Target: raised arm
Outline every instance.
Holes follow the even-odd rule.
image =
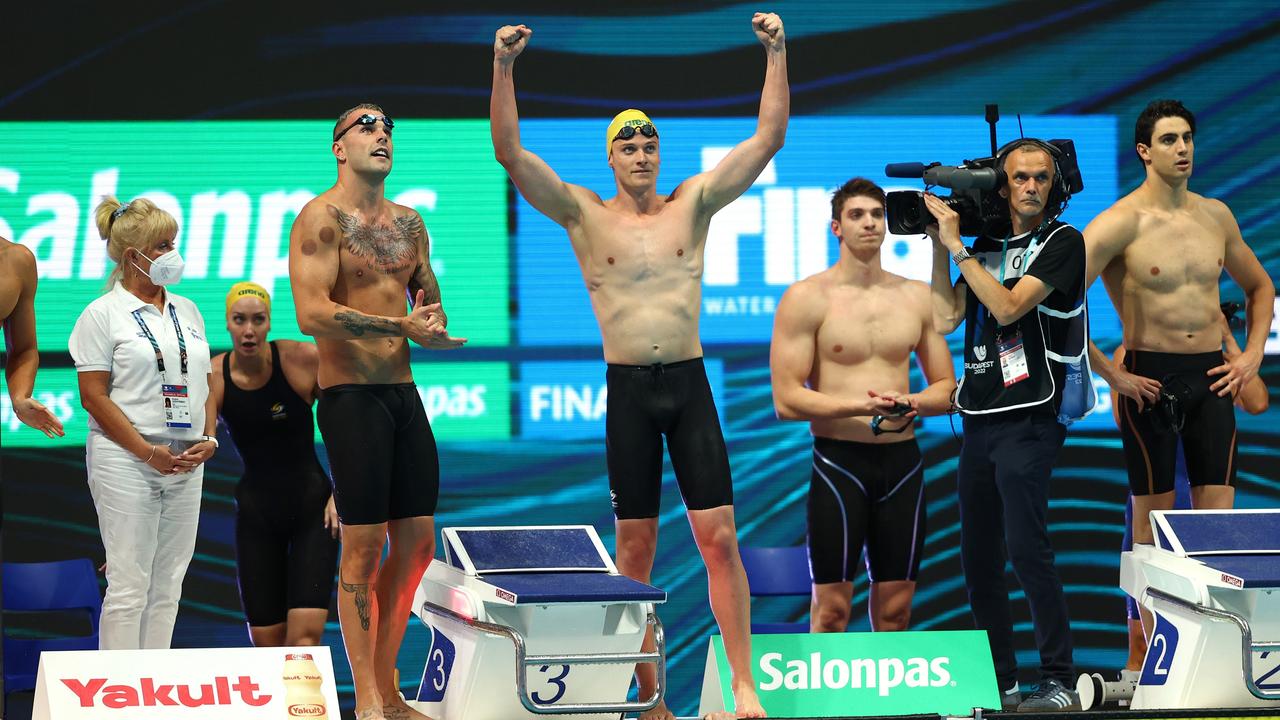
[[[1274,312],[1275,290],[1272,280],[1243,239],[1236,220],[1226,205],[1216,200],[1207,200],[1209,210],[1226,233],[1224,268],[1246,295],[1247,339],[1242,352],[1222,365],[1209,371],[1213,375],[1222,375],[1210,388],[1222,395],[1241,392],[1257,374],[1263,357],[1266,340],[1270,332]]]
[[[533,31],[524,25],[501,27],[495,34],[493,78],[490,107],[491,134],[496,159],[504,168],[522,195],[534,208],[562,226],[567,227],[577,223],[581,216],[581,210],[572,187],[559,178],[544,160],[521,146],[513,76],[513,65],[516,58],[525,48]]]
[[[1023,275],[1012,288],[1007,288],[978,261],[974,259],[962,261],[958,266],[964,281],[970,287],[981,304],[988,309],[1000,325],[1007,325],[1015,322],[1041,302],[1052,292],[1053,288],[1038,278],[1028,273]],[[954,254],[964,247],[959,234],[959,215],[931,193],[925,193],[924,198],[927,208],[937,221],[939,242],[948,253]],[[935,250],[935,275],[940,271],[938,254]]]
[[[709,216],[733,201],[752,185],[771,159],[783,147],[789,116],[789,89],[787,77],[785,39],[782,21],[776,14],[756,13],[752,19],[752,28],[766,51],[766,70],[756,130],[752,136],[740,143],[719,162],[716,167],[705,174],[700,185],[700,207],[705,215]]]
[[[838,419],[857,415],[872,416],[893,406],[893,400],[873,398],[841,398],[810,389],[807,384],[815,358],[816,336],[823,318],[823,304],[813,288],[797,283],[784,293],[776,309],[770,356],[771,380],[775,411],[780,420]]]
[[[63,424],[52,412],[32,397],[39,358],[36,335],[34,301],[37,284],[37,270],[34,256],[26,246],[14,244],[7,249],[9,270],[17,275],[20,281],[20,293],[12,311],[3,323],[6,348],[5,378],[14,413],[23,423],[40,431],[50,438],[64,436]]]
[[[937,224],[930,224],[927,228],[927,233],[932,240],[933,250],[933,259],[931,277],[931,303],[934,329],[943,335],[952,333],[965,318],[967,290],[963,285],[963,275],[956,283],[952,282],[950,271],[952,255],[939,240],[939,230]]]

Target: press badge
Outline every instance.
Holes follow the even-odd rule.
[[[1001,370],[1005,387],[1011,386],[1029,377],[1028,365],[1021,333],[1018,332],[1008,339],[997,339],[996,345],[999,356]]]
[[[164,384],[162,388],[162,392],[166,426],[173,428],[192,428],[192,423],[190,400],[188,394],[188,387],[184,385],[172,385]]]

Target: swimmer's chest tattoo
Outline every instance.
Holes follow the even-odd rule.
[[[396,274],[413,268],[417,264],[418,240],[424,229],[421,217],[415,213],[394,218],[392,226],[363,222],[353,215],[335,208],[345,247],[353,256],[366,262],[369,268],[388,275]]]

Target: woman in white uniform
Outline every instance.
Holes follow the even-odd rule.
[[[203,465],[216,451],[216,416],[209,393],[210,354],[203,321],[194,303],[165,289],[181,278],[183,262],[174,245],[178,227],[173,217],[144,198],[123,205],[108,196],[96,209],[96,223],[116,266],[108,282],[109,290],[83,310],[70,337],[69,349],[77,368],[82,404],[90,416],[86,455],[89,487],[95,504],[106,555],[107,588],[100,621],[100,649],[169,648],[183,579],[194,551],[203,477]]]

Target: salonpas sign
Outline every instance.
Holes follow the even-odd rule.
[[[987,639],[983,631],[953,631],[945,632],[854,633],[770,635],[752,636],[753,674],[763,707],[771,717],[829,717],[855,715],[939,714],[969,714],[974,707],[999,708],[999,697]],[[720,635],[711,637],[699,715],[734,708],[729,667]]]
[[[222,327],[225,292],[237,281],[253,279],[273,294],[273,337],[298,338],[288,276],[289,229],[300,208],[336,180],[336,164],[330,152],[331,120],[271,121],[41,123],[35,138],[31,123],[0,123],[0,132],[30,140],[9,145],[0,157],[0,236],[30,247],[38,261],[37,328],[41,350],[65,350],[72,325],[84,306],[101,293],[112,266],[92,214],[104,194],[126,200],[145,195],[179,221],[178,245],[187,265],[175,292],[193,299],[204,314],[214,349],[230,346]],[[493,158],[487,120],[404,120],[396,124],[394,166],[386,187],[387,198],[418,210],[431,234],[431,261],[440,281],[452,332],[469,339],[471,346],[505,346],[509,341],[506,175]]]

